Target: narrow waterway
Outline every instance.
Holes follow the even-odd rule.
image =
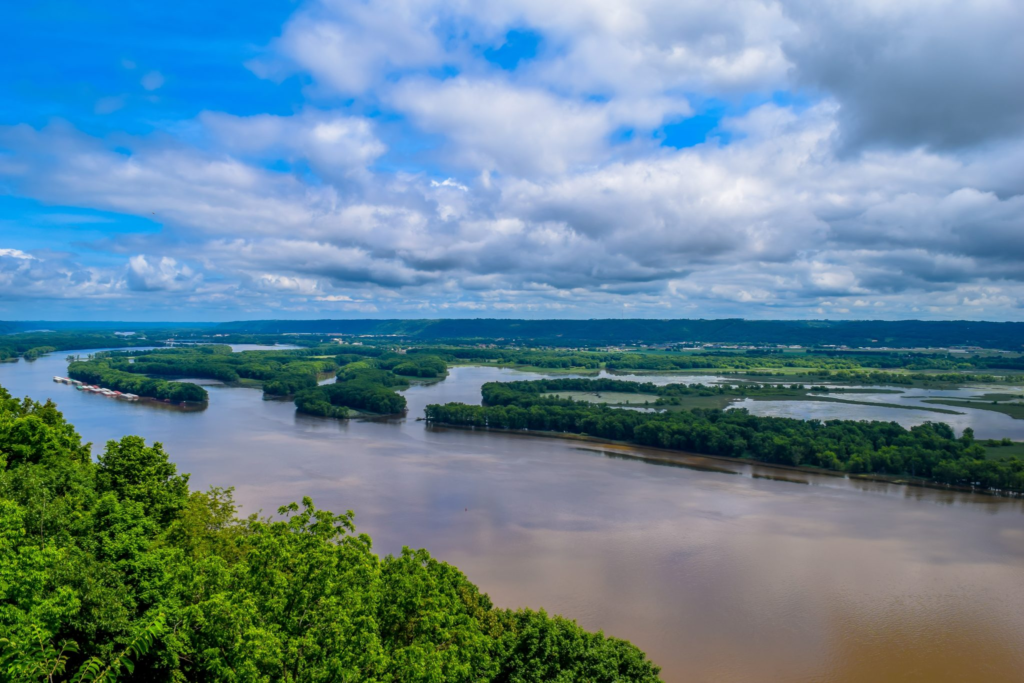
[[[245,512],[267,511],[309,494],[320,507],[355,510],[358,529],[372,535],[379,553],[395,553],[404,545],[427,548],[436,556],[457,565],[501,606],[543,608],[636,643],[664,668],[665,681],[877,681],[1020,681],[1024,664],[1024,501],[807,475],[697,457],[680,457],[674,467],[631,459],[614,450],[565,440],[428,428],[416,420],[428,402],[478,402],[482,382],[540,377],[501,368],[457,367],[444,382],[408,389],[409,416],[401,419],[344,422],[298,416],[290,402],[263,401],[259,390],[209,386],[210,406],[199,413],[117,401],[51,382],[66,369],[62,353],[29,363],[0,364],[0,384],[17,396],[52,397],[97,453],[106,440],[132,433],[163,442],[181,471],[190,472],[192,487],[233,486]]]

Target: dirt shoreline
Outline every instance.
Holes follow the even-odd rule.
[[[428,426],[467,431],[489,432],[533,438],[553,438],[614,447],[616,451],[627,457],[655,462],[669,462],[682,463],[683,458],[698,458],[734,464],[742,464],[784,471],[847,479],[917,487],[945,491],[952,491],[1010,498],[1020,498],[1019,494],[999,492],[944,484],[927,480],[888,475],[847,473],[802,466],[792,466],[749,459],[696,453],[635,444],[578,434],[529,430],[514,430],[458,425],[440,422],[428,422]]]

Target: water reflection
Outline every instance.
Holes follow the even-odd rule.
[[[210,385],[210,407],[201,413],[170,412],[86,396],[49,379],[64,370],[62,359],[0,365],[0,383],[18,396],[53,397],[86,439],[98,444],[128,433],[163,442],[194,487],[235,485],[245,511],[270,510],[308,494],[323,508],[356,510],[359,529],[373,535],[378,553],[395,553],[404,545],[423,547],[460,567],[500,605],[540,607],[576,618],[583,626],[633,640],[663,666],[666,681],[1017,681],[1024,666],[1024,501],[777,470],[758,465],[671,454],[684,467],[653,467],[635,457],[668,454],[520,435],[428,428],[414,419],[428,402],[479,402],[479,386],[486,381],[541,377],[498,368],[454,368],[445,382],[408,389],[409,418],[344,422],[297,415],[289,402],[263,401],[259,390]]]
[[[909,428],[927,422],[942,422],[948,424],[959,434],[966,427],[974,428],[976,438],[983,439],[1008,437],[1015,440],[1024,439],[1024,420],[1018,420],[1002,413],[958,406],[954,407],[926,403],[921,399],[936,397],[950,392],[936,392],[917,390],[916,394],[884,395],[856,394],[855,399],[859,401],[895,404],[903,403],[908,410],[883,406],[833,402],[793,400],[759,400],[748,398],[734,402],[729,408],[745,408],[754,415],[826,420],[844,419],[892,421]],[[956,411],[955,414],[935,412],[935,408]]]

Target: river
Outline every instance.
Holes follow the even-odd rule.
[[[540,375],[496,368],[456,367],[444,382],[408,389],[409,418],[346,422],[300,416],[289,402],[262,400],[260,390],[209,385],[210,406],[201,412],[183,412],[151,404],[119,402],[51,382],[66,371],[65,352],[30,362],[0,364],[0,384],[17,396],[52,397],[97,453],[106,440],[133,433],[164,444],[180,471],[191,472],[193,488],[233,485],[245,512],[274,509],[309,494],[319,507],[355,510],[358,529],[373,536],[378,553],[397,553],[403,545],[428,548],[435,556],[458,566],[500,606],[541,608],[576,619],[582,626],[633,641],[663,668],[663,680],[705,682],[1020,681],[1024,665],[1024,501],[803,474],[706,458],[680,456],[672,467],[625,457],[614,449],[563,440],[429,428],[414,419],[428,402],[479,402],[479,386],[486,381],[536,378]]]

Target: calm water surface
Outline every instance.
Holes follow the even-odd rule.
[[[15,395],[54,399],[87,440],[97,444],[131,433],[164,443],[180,470],[192,473],[192,487],[233,485],[245,511],[273,510],[308,493],[320,507],[356,510],[358,527],[374,537],[378,553],[395,553],[404,545],[429,548],[434,555],[457,565],[501,606],[544,608],[637,644],[662,666],[665,681],[729,682],[816,681],[1021,681],[1024,668],[1024,507],[1021,501],[821,477],[682,455],[670,464],[639,461],[618,450],[560,440],[429,428],[414,419],[428,402],[478,402],[481,383],[497,379],[527,379],[539,376],[494,368],[458,367],[442,383],[408,389],[409,419],[342,422],[299,416],[289,402],[263,401],[258,390],[209,386],[210,404],[205,411],[186,413],[151,405],[119,402],[52,383],[51,376],[65,373],[64,354],[30,363],[0,364],[0,383]]]

